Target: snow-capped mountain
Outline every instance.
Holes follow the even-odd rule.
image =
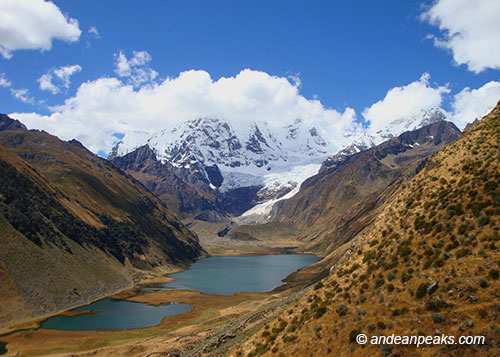
[[[360,134],[358,133],[346,133],[345,136],[352,138],[351,144],[348,145],[339,151],[333,156],[328,158],[328,160],[342,161],[345,158],[351,155],[368,149],[390,139],[398,136],[404,132],[408,131],[412,131],[442,120],[447,120],[447,113],[441,108],[433,108],[409,117],[397,119],[391,122],[382,129],[377,131],[368,131]]]
[[[109,154],[110,159],[121,157],[145,145],[149,146],[160,162],[169,164],[178,169],[177,173],[182,176],[186,176],[186,172],[194,173],[197,180],[201,177],[211,189],[222,194],[246,187],[258,187],[253,202],[260,203],[251,213],[269,211],[273,203],[280,199],[292,197],[299,190],[301,183],[309,177],[316,174],[325,160],[340,160],[354,153],[366,150],[406,131],[413,130],[446,118],[446,113],[438,108],[423,112],[418,115],[393,121],[383,129],[375,132],[369,130],[339,133],[334,139],[319,127],[308,121],[297,119],[292,124],[281,127],[270,126],[264,120],[245,124],[237,124],[215,117],[198,118],[154,133],[142,132],[128,132]]]
[[[298,119],[291,125],[280,128],[273,128],[264,122],[253,122],[245,127],[240,125],[236,128],[226,121],[218,118],[207,117],[188,121],[174,127],[150,134],[143,132],[128,132],[113,149],[109,156],[110,159],[122,156],[146,144],[153,149],[160,162],[168,162],[177,167],[189,168],[194,165],[201,171],[206,171],[206,167],[217,165],[224,179],[222,183],[212,181],[208,172],[202,172],[211,185],[224,191],[240,187],[266,185],[272,186],[277,181],[267,182],[266,176],[275,176],[278,172],[289,171],[291,167],[316,163],[318,169],[321,162],[332,152],[339,150],[336,146],[325,141],[317,128]],[[287,179],[285,184],[289,184]]]

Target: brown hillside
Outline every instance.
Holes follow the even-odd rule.
[[[401,187],[401,191],[387,202],[372,224],[364,229],[350,242],[331,253],[331,259],[335,262],[328,277],[307,290],[306,294],[277,319],[262,328],[232,355],[251,356],[259,355],[304,356],[351,355],[411,355],[434,356],[477,355],[500,356],[499,296],[500,292],[500,253],[498,247],[500,220],[500,104],[486,117],[473,125],[455,142],[433,156],[422,171]],[[458,340],[459,336],[485,336],[484,345],[429,345],[417,347],[413,345],[360,345],[354,341],[360,332],[370,336],[378,335],[453,336]]]
[[[12,302],[1,307],[0,324],[31,318],[87,302],[130,286],[141,273],[148,271],[166,271],[187,263],[204,254],[195,236],[177,220],[165,206],[139,183],[109,162],[94,155],[77,143],[68,143],[46,133],[21,130],[0,132],[0,234],[3,243],[0,247],[0,273],[4,284],[0,290],[1,300]]]
[[[154,152],[149,146],[145,145],[122,157],[118,157],[112,158],[112,162],[139,181],[159,198],[172,210],[181,217],[191,216],[195,216],[205,211],[212,211],[215,216],[219,216],[223,215],[216,203],[216,193],[200,180],[199,184],[203,189],[191,185],[177,174],[174,167],[168,163],[162,163],[158,161]]]
[[[290,199],[278,203],[276,221],[293,222],[304,234],[299,239],[305,244],[301,250],[305,252],[311,252],[324,257],[350,240],[377,217],[385,203],[399,191],[400,185],[408,180],[421,170],[427,158],[458,138],[460,131],[450,122],[440,121],[419,129],[404,133],[399,136],[370,149],[340,160],[334,157],[324,163],[319,173],[304,182],[299,193]],[[308,281],[309,276],[323,276],[328,273],[331,263],[327,258],[308,268],[291,276],[288,282]]]

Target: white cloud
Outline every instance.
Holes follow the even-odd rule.
[[[94,26],[93,26],[89,28],[88,33],[92,35],[97,39],[101,38],[100,37],[100,35],[98,29]]]
[[[117,139],[114,133],[124,133],[129,130],[159,130],[177,123],[202,116],[213,115],[229,120],[236,128],[256,120],[266,121],[273,126],[283,126],[289,124],[298,118],[315,122],[319,128],[323,128],[326,138],[334,140],[340,137],[343,130],[354,126],[355,114],[354,109],[348,108],[342,113],[335,110],[326,108],[317,100],[308,100],[299,93],[298,87],[285,78],[273,76],[266,73],[247,69],[242,71],[236,76],[214,81],[207,72],[193,70],[181,73],[178,77],[166,79],[162,82],[143,86],[138,89],[115,78],[102,78],[82,84],[74,97],[67,99],[63,105],[50,109],[54,112],[49,116],[43,116],[33,113],[13,113],[13,117],[18,118],[30,128],[44,129],[66,140],[75,137],[95,152],[102,150],[108,153]]]
[[[115,55],[115,73],[121,77],[128,77],[128,82],[137,87],[152,81],[157,77],[158,73],[149,67],[149,62],[151,61],[151,57],[149,53],[145,51],[133,51],[133,57],[129,60],[121,50],[119,53]]]
[[[70,65],[68,66],[62,66],[54,70],[54,72],[55,76],[61,80],[62,82],[63,87],[68,88],[70,84],[70,77],[74,74],[80,72],[83,68],[79,65]]]
[[[56,94],[60,92],[60,89],[52,83],[52,74],[48,73],[47,73],[43,75],[38,79],[39,84],[39,88],[42,90],[50,91],[52,94]]]
[[[452,105],[453,115],[452,120],[461,130],[465,127],[467,123],[473,122],[475,119],[479,119],[490,112],[496,105],[500,99],[500,82],[495,81],[491,81],[477,89],[471,89],[467,87],[454,96],[454,101]]]
[[[69,42],[74,42],[78,40],[81,33],[77,20],[64,16],[56,5],[49,1],[39,0],[2,0],[0,3],[0,54],[5,58],[11,58],[13,51],[25,49],[30,49],[34,50],[39,49],[43,51],[52,49],[52,39],[58,39]]]
[[[438,0],[432,7],[422,14],[421,18],[438,27],[443,33],[441,38],[434,38],[434,42],[437,47],[448,49],[452,51],[454,60],[457,64],[466,64],[471,71],[478,73],[488,68],[500,69],[500,21],[499,17],[500,11],[500,0]]]
[[[442,102],[442,95],[450,92],[446,86],[433,86],[429,83],[430,75],[425,72],[419,79],[405,86],[392,88],[387,93],[385,98],[375,103],[363,111],[363,115],[366,120],[370,121],[370,130],[375,131],[382,129],[388,124],[395,120],[412,116],[417,115],[421,112],[434,107],[439,107]]]
[[[11,93],[14,97],[15,98],[25,103],[34,105],[34,98],[29,95],[29,92],[27,88],[17,89],[11,88]]]
[[[40,89],[49,91],[53,94],[60,93],[61,87],[65,88],[69,88],[70,82],[71,84],[70,77],[74,74],[79,72],[83,69],[78,65],[70,65],[68,66],[62,66],[58,68],[54,69],[43,75],[38,79]],[[57,80],[57,84],[53,84],[53,80]]]
[[[0,73],[0,87],[8,88],[13,84],[10,81],[6,79],[4,74],[2,73]]]

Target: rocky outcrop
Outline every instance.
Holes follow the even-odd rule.
[[[19,121],[11,118],[5,114],[0,114],[0,131],[11,130],[18,130],[25,131],[27,130],[26,126]]]

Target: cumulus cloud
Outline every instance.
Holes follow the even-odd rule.
[[[30,96],[29,91],[28,89],[24,88],[19,89],[11,88],[11,93],[13,97],[25,103],[33,105],[35,101],[33,97]]]
[[[98,29],[94,26],[93,26],[89,28],[88,33],[90,34],[97,39],[101,38],[100,37],[100,35]]]
[[[5,58],[11,58],[13,51],[25,49],[29,49],[34,50],[38,49],[43,51],[52,49],[52,39],[58,39],[69,42],[74,42],[78,40],[81,33],[77,19],[68,18],[62,14],[60,10],[56,5],[49,1],[39,0],[2,0],[0,3],[0,54]]]
[[[61,88],[69,88],[70,82],[71,84],[70,77],[74,74],[79,72],[83,69],[78,65],[69,65],[67,66],[63,66],[56,68],[41,76],[38,80],[40,89],[43,90],[50,91],[53,95],[61,92]],[[56,84],[52,81],[56,80]]]
[[[158,73],[149,67],[149,62],[151,61],[151,57],[149,53],[145,51],[133,51],[133,57],[128,60],[123,51],[119,51],[119,53],[115,55],[115,73],[121,77],[128,77],[128,82],[137,87],[152,81],[157,77]]]
[[[370,122],[370,130],[375,131],[382,129],[388,124],[395,120],[412,116],[417,115],[421,112],[441,105],[443,98],[443,94],[450,92],[447,86],[432,86],[429,81],[431,76],[425,72],[419,79],[405,86],[395,87],[389,90],[384,98],[364,110],[363,113],[364,118]]]
[[[500,0],[479,0],[475,1],[465,0],[440,0],[422,14],[421,19],[439,27],[442,32],[442,37],[434,37],[434,42],[437,47],[452,50],[454,61],[458,64],[466,64],[469,70],[478,73],[488,68],[500,69],[500,22],[498,16],[500,12]]]
[[[4,74],[2,73],[0,73],[0,87],[8,88],[13,84],[10,81],[6,79]]]
[[[48,73],[47,73],[43,75],[38,79],[40,89],[43,90],[52,92],[52,94],[56,94],[60,92],[60,89],[52,83],[52,74]]]
[[[95,153],[101,150],[108,153],[117,140],[116,133],[124,133],[130,130],[146,130],[153,131],[172,126],[180,122],[203,116],[215,116],[228,120],[237,128],[254,121],[267,121],[270,126],[286,126],[298,118],[313,122],[323,129],[326,137],[333,140],[341,135],[344,128],[352,128],[356,117],[353,109],[347,107],[343,113],[326,108],[317,100],[309,100],[301,95],[297,86],[285,78],[272,76],[267,73],[245,69],[236,76],[214,80],[206,71],[194,70],[181,73],[178,77],[167,78],[160,83],[155,83],[137,88],[116,78],[102,78],[84,83],[79,88],[75,96],[66,100],[63,105],[51,108],[53,112],[50,116],[43,116],[33,113],[13,113],[12,116],[21,120],[30,128],[44,129],[66,140],[75,137]]]
[[[500,99],[500,82],[495,81],[491,81],[477,89],[471,89],[467,87],[454,96],[454,100],[452,106],[453,113],[452,120],[462,130],[466,125],[466,124],[481,118],[493,109]]]

